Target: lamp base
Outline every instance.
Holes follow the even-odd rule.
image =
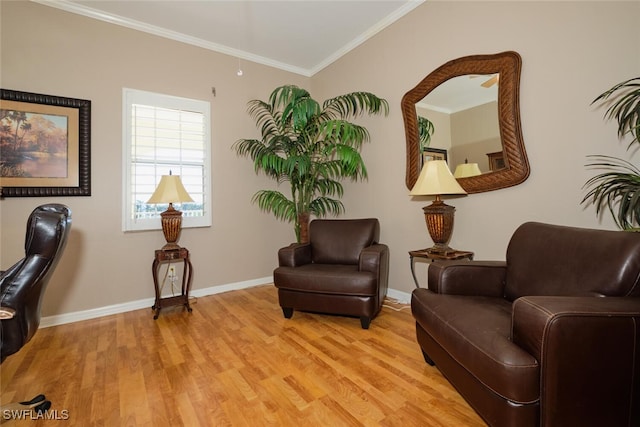
[[[434,245],[426,251],[433,254],[444,255],[457,252],[448,246],[448,242],[452,234],[454,218],[455,207],[447,205],[441,199],[438,195],[431,205],[423,207],[427,228]]]
[[[458,251],[452,248],[447,245],[443,245],[435,244],[433,247],[426,249],[426,252],[430,254],[440,255],[445,256],[453,254],[457,252]]]
[[[163,232],[167,243],[160,249],[163,251],[168,251],[180,249],[180,246],[176,243],[179,237],[181,230],[182,212],[174,209],[172,203],[170,203],[168,209],[160,214]]]
[[[167,243],[161,248],[159,249],[162,251],[173,251],[181,249],[181,246],[178,245],[174,243]]]

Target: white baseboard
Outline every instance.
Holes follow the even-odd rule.
[[[92,319],[115,314],[146,308],[150,308],[155,303],[155,298],[148,298],[139,300],[87,310],[45,317],[41,319],[40,327],[48,327]],[[199,289],[191,290],[190,296],[197,297],[201,297],[229,291],[243,289],[251,287],[273,283],[273,276],[262,278]]]
[[[397,303],[404,304],[410,304],[411,299],[411,295],[412,294],[401,291],[389,288],[387,292],[387,296],[390,298],[395,299]]]
[[[81,311],[45,317],[41,319],[40,327],[44,328],[59,325],[92,319],[101,317],[140,309],[149,308],[154,304],[155,298],[148,298],[140,300],[134,301]],[[202,297],[215,294],[273,283],[273,276],[216,286],[201,289],[197,289],[190,292],[190,296],[197,297]],[[411,294],[393,289],[388,289],[387,295],[391,298],[395,299],[398,303],[407,304],[410,302]]]

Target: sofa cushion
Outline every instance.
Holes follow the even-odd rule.
[[[507,268],[505,296],[511,301],[523,296],[640,296],[640,278],[637,273],[640,269],[640,233],[586,229],[530,222],[522,225],[515,231],[510,241],[506,254]]]
[[[364,271],[359,271],[357,265],[312,264],[295,267],[279,267],[274,270],[274,282],[276,287],[280,289],[296,290],[326,294],[336,293],[334,294],[357,296],[375,296],[377,292],[377,281],[375,273]]]
[[[412,300],[412,312],[418,324],[429,333],[432,338],[463,367],[479,381],[499,396],[516,403],[532,403],[539,399],[540,388],[539,381],[540,375],[538,361],[510,340],[511,320],[511,303],[503,298],[480,297],[436,294],[429,290],[421,288],[414,290]]]
[[[315,220],[310,223],[310,239],[312,254],[312,262],[316,263],[337,264],[358,264],[360,253],[364,248],[378,242],[379,236],[379,223],[377,219],[326,220]]]

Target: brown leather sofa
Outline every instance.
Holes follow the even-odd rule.
[[[368,329],[371,321],[380,310],[388,288],[388,273],[389,251],[387,246],[378,242],[380,230],[378,219],[364,219],[334,220],[315,220],[310,223],[310,242],[306,244],[294,243],[278,251],[279,267],[274,270],[274,283],[278,290],[279,303],[286,318],[291,318],[294,310],[334,314],[359,317],[363,329]]]
[[[435,262],[428,269],[428,287],[414,290],[411,304],[416,323],[417,340],[428,364],[434,363],[485,421],[492,426],[599,426],[640,426],[640,270],[640,233],[594,230],[526,222],[516,230],[508,245],[505,262],[470,261]]]

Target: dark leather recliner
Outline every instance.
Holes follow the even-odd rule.
[[[0,273],[0,310],[3,314],[0,324],[0,364],[7,357],[17,352],[33,337],[39,326],[41,301],[47,284],[63,252],[71,224],[71,213],[68,207],[60,204],[45,204],[34,209],[27,222],[25,245],[25,257],[6,270]]]
[[[274,284],[278,289],[279,303],[286,318],[291,318],[294,310],[334,314],[359,317],[363,329],[367,329],[371,321],[381,309],[388,287],[388,273],[389,251],[387,246],[379,243],[380,226],[377,219],[351,219],[347,220],[315,220],[310,223],[310,242],[306,244],[294,243],[278,251],[279,267],[274,270]]]
[[[428,364],[434,363],[484,420],[491,426],[640,426],[640,266],[640,233],[594,230],[526,222],[515,231],[508,246],[505,262],[462,261],[432,263],[428,270],[428,289],[415,289],[412,295],[412,312],[416,322],[417,339]]]

